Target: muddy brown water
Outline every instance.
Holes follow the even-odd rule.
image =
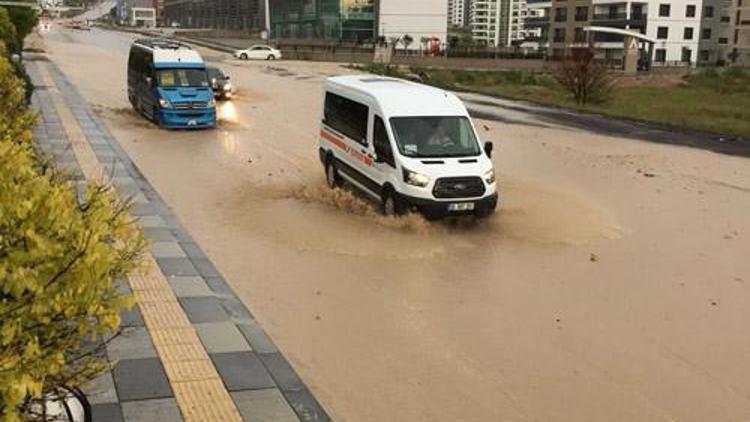
[[[322,77],[350,70],[328,63],[279,62],[271,69],[265,63],[218,61],[239,91],[238,100],[221,105],[217,131],[160,131],[130,111],[125,96],[125,64],[130,36],[96,31],[45,35],[45,49],[103,118],[131,157],[198,241],[336,420],[361,421],[577,421],[750,420],[750,336],[746,336],[750,312],[750,218],[750,163],[745,159],[538,124],[529,115],[510,123],[479,121],[483,139],[495,142],[502,201],[500,211],[484,222],[460,219],[431,223],[415,215],[400,219],[382,218],[371,203],[347,190],[327,190],[317,154],[317,131]]]

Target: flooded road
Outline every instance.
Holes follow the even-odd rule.
[[[427,222],[417,216],[389,220],[377,214],[373,205],[346,191],[328,191],[316,151],[322,78],[351,71],[334,64],[295,62],[240,62],[213,51],[203,51],[204,57],[225,71],[238,91],[236,100],[220,105],[221,123],[216,131],[161,131],[131,111],[125,93],[127,51],[133,36],[102,31],[76,32],[54,30],[44,35],[44,48],[109,126],[115,136],[261,322],[335,420],[351,421],[652,421],[750,420],[750,259],[750,160],[685,148],[619,139],[547,124],[536,124],[533,116],[519,116],[513,124],[476,120],[483,141],[494,141],[502,199],[500,211],[487,221]]]

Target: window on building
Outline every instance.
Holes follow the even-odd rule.
[[[688,48],[683,48],[682,50],[681,61],[685,63],[690,63],[692,60],[691,61],[692,51]]]
[[[728,44],[728,38],[724,37],[718,39],[718,44]]]
[[[654,61],[657,62],[664,63],[666,60],[666,49],[657,49],[655,50],[655,54]]]
[[[574,30],[574,42],[578,43],[582,43],[586,42],[586,34],[582,27],[576,27]]]
[[[701,50],[699,53],[699,60],[703,62],[706,62],[710,60],[710,54],[709,50]]]
[[[686,17],[690,17],[689,18],[695,17],[696,11],[696,6],[694,5],[687,5],[686,8]]]
[[[588,19],[588,7],[576,7],[575,14],[575,21],[587,21]]]
[[[712,32],[711,28],[704,28],[702,31],[702,39],[706,40],[710,40],[711,38]]]
[[[714,15],[714,7],[712,6],[706,6],[704,9],[704,17],[708,18],[712,18]]]
[[[720,20],[722,23],[726,23],[730,22],[730,17],[728,16],[722,16],[720,19]]]
[[[556,8],[555,15],[555,21],[558,22],[565,22],[567,19],[567,8]]]
[[[684,40],[693,40],[694,30],[692,27],[685,27],[684,30]]]
[[[554,31],[554,36],[553,41],[556,42],[564,42],[565,40],[565,28],[555,28]]]
[[[671,8],[670,4],[660,4],[659,7],[659,16],[662,17],[669,17],[671,12]]]
[[[667,39],[668,37],[668,27],[662,26],[657,28],[657,39]]]

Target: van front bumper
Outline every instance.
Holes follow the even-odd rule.
[[[216,126],[216,108],[208,109],[184,110],[160,109],[162,126],[169,128],[208,128]]]
[[[433,219],[462,215],[473,215],[481,217],[487,216],[493,213],[497,207],[499,196],[497,192],[488,196],[477,199],[457,199],[450,201],[442,201],[408,196],[401,194],[400,199],[408,210],[420,212],[428,218]],[[463,204],[465,203],[473,203],[473,209],[469,210],[454,211],[450,209],[451,204]]]

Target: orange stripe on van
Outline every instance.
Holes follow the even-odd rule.
[[[320,132],[320,136],[330,142],[343,151],[358,160],[363,162],[366,166],[372,166],[373,160],[365,154],[362,153],[358,150],[354,149],[347,145],[345,141],[341,138],[332,133],[324,128],[322,128]]]

